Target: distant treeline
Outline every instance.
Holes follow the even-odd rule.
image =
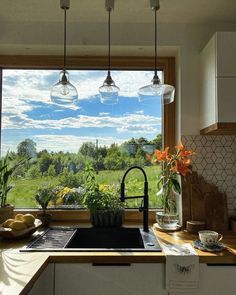
[[[32,139],[26,139],[18,144],[17,148],[17,152],[10,152],[10,154],[12,161],[16,161],[20,158],[25,157],[31,157],[30,161],[16,174],[20,177],[35,178],[42,176],[47,176],[54,177],[59,175],[66,178],[70,175],[81,173],[85,166],[86,161],[91,161],[96,171],[105,170],[120,170],[125,169],[133,165],[145,166],[146,165],[151,165],[145,157],[146,153],[152,154],[155,148],[160,149],[162,140],[160,133],[156,138],[150,141],[143,137],[137,138],[133,138],[119,145],[113,143],[109,146],[100,146],[98,142],[86,142],[82,144],[77,153],[61,152],[49,152],[45,149],[37,153],[36,144]]]

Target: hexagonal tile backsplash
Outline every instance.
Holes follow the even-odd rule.
[[[221,192],[225,192],[227,194],[228,204],[228,210],[230,215],[236,214],[236,136],[226,135],[216,135],[218,136],[209,135],[205,136],[198,135],[194,136],[182,136],[182,142],[186,148],[189,148],[197,153],[192,157],[192,162],[193,170],[197,171],[199,175],[202,175],[207,182],[215,184]]]

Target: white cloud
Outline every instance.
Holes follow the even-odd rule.
[[[79,149],[83,143],[88,142],[93,142],[95,143],[97,139],[98,141],[98,145],[101,146],[109,146],[113,143],[121,144],[126,139],[119,139],[111,137],[105,137],[107,138],[99,137],[80,136],[66,135],[37,135],[32,137],[32,139],[36,142],[38,151],[45,149],[45,146],[48,151],[55,151],[55,152],[59,151],[78,152]]]
[[[101,117],[97,116],[86,116],[82,115],[76,118],[72,117],[65,118],[58,120],[35,120],[31,119],[26,116],[22,116],[24,119],[20,125],[18,121],[18,118],[13,116],[9,117],[4,117],[3,124],[3,129],[8,129],[12,128],[19,129],[33,128],[38,129],[56,129],[60,130],[66,128],[102,128],[106,127],[115,128],[120,132],[126,128],[126,130],[130,129],[132,133],[132,128],[135,128],[138,133],[139,128],[144,131],[148,131],[149,134],[151,130],[155,131],[157,127],[161,125],[161,118],[155,117],[155,116],[136,114],[126,114],[128,115],[116,117],[106,116]]]
[[[109,115],[109,112],[100,112],[99,115],[101,116],[105,116]]]
[[[150,126],[146,124],[140,125],[142,124],[138,124],[136,125],[125,125],[119,128],[117,128],[117,131],[120,133],[122,133],[143,134],[157,133],[159,129],[155,127],[151,126]]]
[[[135,112],[138,114],[144,114],[144,111],[142,110],[140,110]]]

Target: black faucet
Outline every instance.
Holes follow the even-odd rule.
[[[140,212],[143,212],[143,229],[146,233],[147,232],[149,231],[148,224],[148,213],[149,207],[148,188],[148,183],[146,174],[143,168],[142,168],[138,166],[132,166],[126,171],[122,179],[121,186],[121,195],[120,200],[123,202],[127,199],[142,198],[142,204],[140,208],[139,209]],[[144,195],[140,196],[125,196],[125,182],[124,182],[127,175],[132,169],[137,169],[141,171],[143,173],[145,181],[144,184]]]

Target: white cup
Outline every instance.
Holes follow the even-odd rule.
[[[214,231],[208,230],[203,230],[198,232],[199,236],[199,238],[201,242],[204,246],[212,246],[218,244],[218,242],[222,240],[223,237],[224,236]]]

